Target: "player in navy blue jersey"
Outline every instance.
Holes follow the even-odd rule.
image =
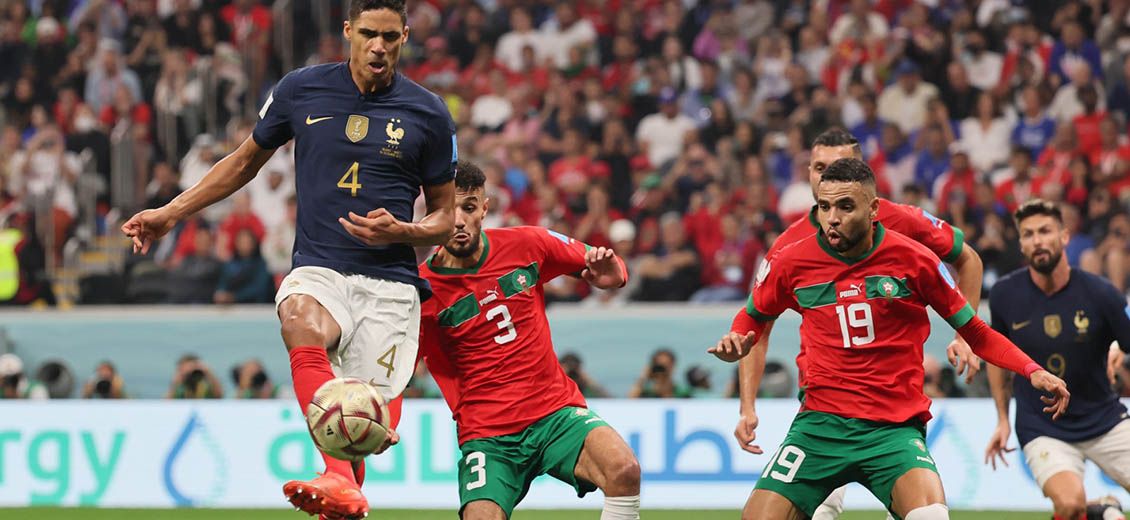
[[[1029,265],[1006,276],[993,286],[990,296],[992,327],[1007,337],[1049,371],[1065,380],[1073,395],[1066,413],[1054,423],[1042,410],[1041,394],[1020,380],[1010,387],[1007,375],[990,366],[988,374],[998,413],[998,425],[985,453],[986,463],[1004,462],[1010,431],[1008,406],[1010,397],[1014,392],[1017,404],[1015,427],[1026,461],[1044,494],[1052,500],[1057,520],[1078,520],[1101,514],[1104,505],[1087,506],[1082,479],[1085,460],[1090,459],[1113,479],[1130,492],[1130,417],[1112,389],[1107,367],[1111,342],[1116,340],[1123,351],[1130,351],[1130,310],[1125,299],[1106,279],[1070,267],[1063,253],[1069,239],[1058,205],[1037,199],[1024,204],[1014,213],[1022,251]]]
[[[284,341],[290,355],[295,392],[304,411],[317,388],[337,375],[369,380],[393,407],[393,425],[399,418],[398,397],[411,377],[417,355],[421,300],[430,296],[429,284],[418,276],[413,246],[443,245],[453,231],[455,127],[443,100],[397,72],[398,57],[409,33],[404,0],[352,0],[342,32],[351,45],[350,61],[296,69],[280,80],[264,104],[252,135],[232,154],[219,161],[199,183],[162,208],[141,211],[122,226],[125,234],[133,238],[135,250],[146,253],[153,242],[185,218],[230,195],[250,181],[278,147],[294,138],[298,210],[292,272],[283,280],[275,299]],[[311,482],[288,481],[283,491],[297,508],[329,518],[360,518],[369,508],[360,490],[364,467],[324,456],[328,471]],[[423,188],[428,215],[413,224],[413,203]]]

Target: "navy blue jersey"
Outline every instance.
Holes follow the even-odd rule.
[[[1015,378],[1013,388],[1016,401],[1016,434],[1022,446],[1037,437],[1046,436],[1068,442],[1078,442],[1102,435],[1127,417],[1127,409],[1119,401],[1112,389],[1106,371],[1110,342],[1117,340],[1124,351],[1130,351],[1130,310],[1123,296],[1105,279],[1077,269],[1071,269],[1069,282],[1061,291],[1049,296],[1036,286],[1026,267],[1005,276],[993,286],[990,297],[992,327],[1007,337],[1035,361],[1066,382],[1071,398],[1065,414],[1053,423],[1050,415],[1042,411],[1041,393],[1022,378]]]
[[[372,94],[362,94],[351,78],[347,62],[310,66],[290,72],[277,84],[261,111],[252,137],[261,148],[274,149],[295,138],[297,213],[296,236],[293,253],[293,267],[314,266],[416,285],[425,300],[431,293],[428,283],[419,277],[414,249],[408,244],[369,246],[348,234],[337,218],[347,218],[350,211],[363,216],[374,209],[385,208],[401,222],[412,222],[414,202],[422,187],[453,181],[456,158],[455,125],[442,99],[397,72],[389,88]]]

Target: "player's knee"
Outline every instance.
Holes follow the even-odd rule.
[[[499,506],[495,502],[488,500],[476,500],[467,504],[460,513],[462,520],[506,520],[506,515]]]
[[[298,345],[326,345],[326,335],[316,319],[308,313],[302,313],[297,308],[288,312],[280,312],[281,333],[288,350]]]
[[[949,520],[948,507],[944,504],[936,503],[914,509],[907,513],[904,518],[906,520]]]
[[[1086,509],[1087,505],[1084,496],[1078,495],[1072,495],[1053,500],[1053,504],[1057,515],[1063,518],[1072,519],[1082,518],[1086,513]]]
[[[625,493],[636,494],[640,488],[641,476],[641,470],[638,461],[633,457],[627,457],[622,460],[616,461],[608,473],[608,487],[625,492]]]

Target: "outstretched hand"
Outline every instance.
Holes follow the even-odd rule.
[[[582,271],[581,276],[586,282],[595,287],[603,289],[610,289],[622,286],[625,281],[614,251],[610,248],[596,247],[588,250],[585,254],[586,268]]]
[[[961,376],[964,372],[965,378],[965,383],[970,384],[975,376],[981,369],[981,359],[973,352],[971,348],[965,340],[958,336],[950,344],[947,348],[947,357],[952,366],[954,366],[956,375]]]
[[[755,454],[762,454],[763,450],[759,445],[753,444],[756,438],[756,431],[759,421],[756,412],[748,412],[742,414],[734,431],[734,435],[742,449],[747,452]]]
[[[739,333],[730,331],[714,346],[706,351],[712,354],[724,361],[729,362],[737,361],[748,354],[755,342],[755,334],[752,330],[744,335]]]
[[[1052,394],[1052,397],[1043,396],[1039,397],[1046,406],[1042,411],[1052,414],[1052,420],[1057,420],[1066,411],[1070,398],[1070,394],[1063,380],[1053,375],[1045,370],[1039,370],[1031,374],[1030,381],[1033,387],[1044,392]]]
[[[1011,428],[1006,420],[999,422],[990,440],[985,452],[984,464],[991,464],[993,470],[997,470],[997,460],[999,460],[1004,467],[1009,467],[1005,454],[1015,451],[1016,447],[1008,447],[1008,442],[1011,435]]]
[[[164,208],[143,210],[133,216],[121,226],[122,232],[128,237],[132,239],[134,253],[148,254],[153,242],[166,234],[176,225],[177,221],[169,215]]]

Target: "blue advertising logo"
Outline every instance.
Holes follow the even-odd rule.
[[[199,419],[197,413],[193,412],[189,417],[184,427],[166,456],[163,468],[163,482],[168,493],[177,507],[192,507],[214,503],[224,492],[228,483],[228,472],[225,458],[216,440],[208,431]],[[174,477],[174,470],[190,441],[195,437],[200,442],[213,459],[215,470],[210,488],[205,496],[195,497],[190,496],[177,486]],[[198,458],[190,460],[189,464],[199,464],[201,460]]]

